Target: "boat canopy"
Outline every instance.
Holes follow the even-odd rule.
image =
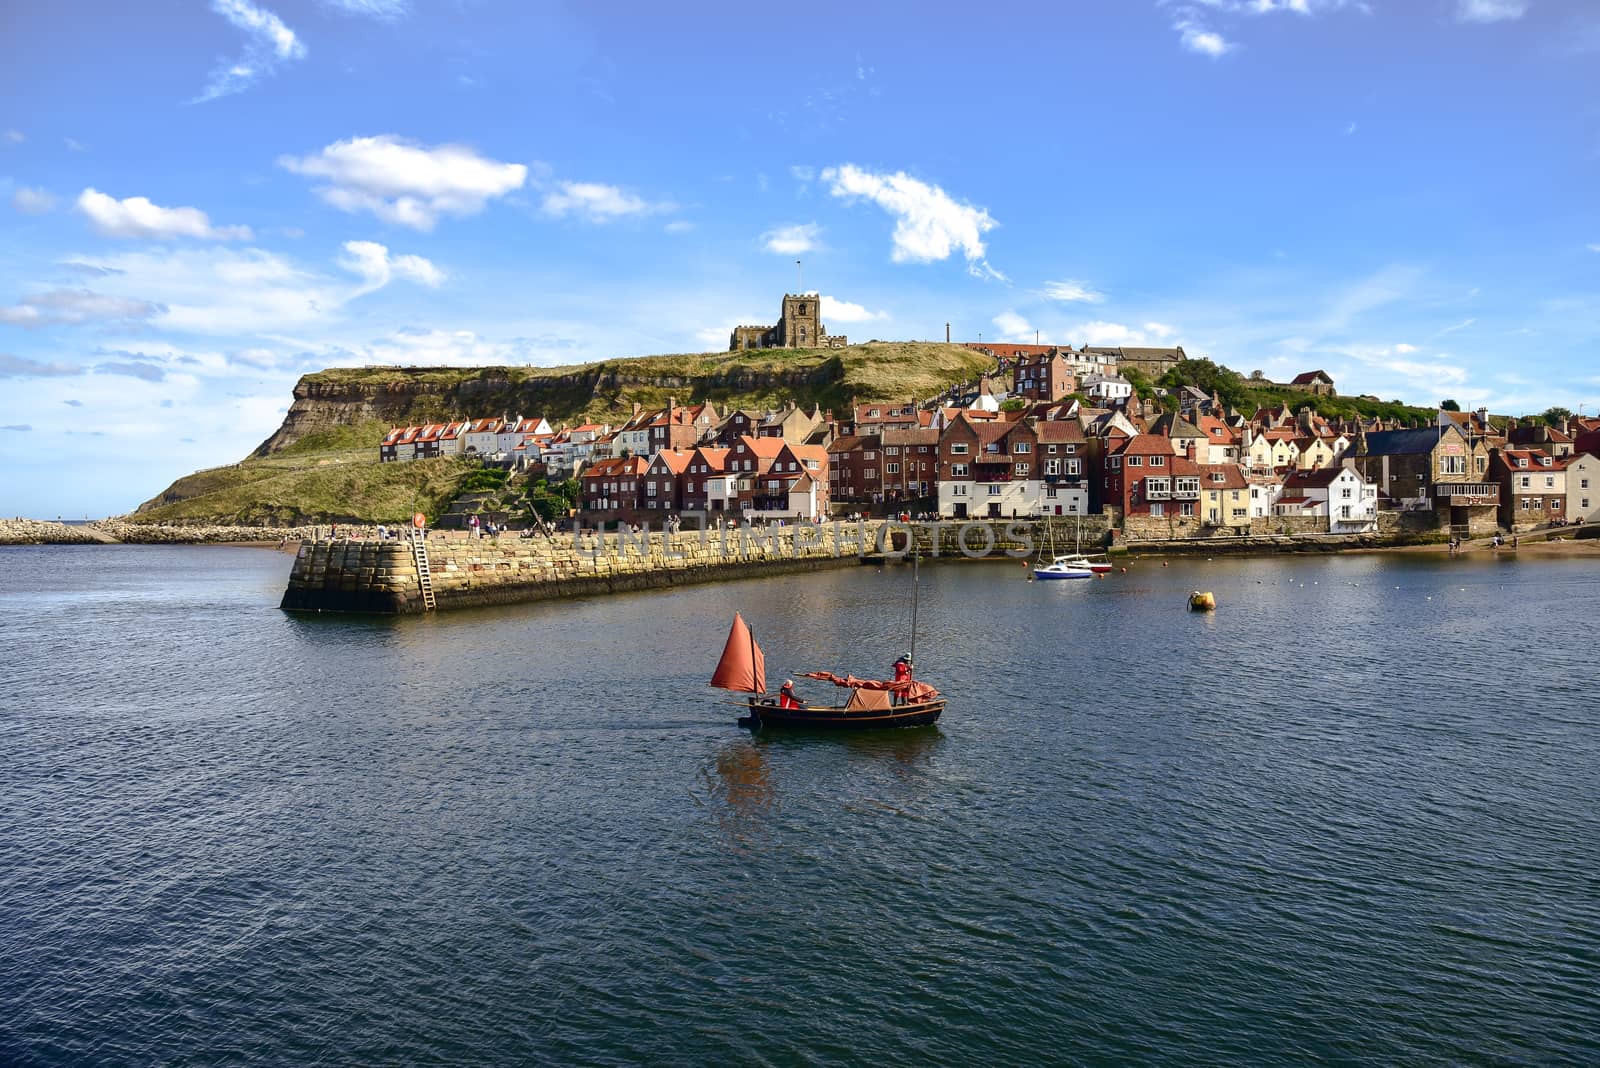
[[[817,671],[800,673],[802,677],[812,678],[861,691],[887,691],[900,695],[909,703],[919,703],[937,698],[940,694],[933,686],[911,680],[900,682],[885,680],[864,679],[849,675],[841,677],[830,672]]]
[[[751,631],[740,615],[736,613],[723,652],[710,682],[711,686],[727,690],[763,694],[767,692],[764,657]]]

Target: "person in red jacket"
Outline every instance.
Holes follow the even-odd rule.
[[[805,707],[805,702],[796,696],[792,679],[785,679],[779,693],[779,707],[785,709],[796,709]]]

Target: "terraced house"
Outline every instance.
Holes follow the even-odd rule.
[[[1491,476],[1499,483],[1500,493],[1499,521],[1501,526],[1515,533],[1565,521],[1567,514],[1567,472],[1570,456],[1555,456],[1529,449],[1506,448],[1496,450],[1491,465]]]

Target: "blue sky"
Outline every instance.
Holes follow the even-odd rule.
[[[1516,412],[1600,404],[1600,6],[1552,0],[1153,0],[1055,5],[559,5],[438,0],[154,0],[140,4],[9,4],[0,13],[0,513],[48,516],[123,512],[190,470],[240,459],[279,423],[298,374],[342,363],[560,363],[637,354],[721,349],[733,323],[770,321],[802,258],[805,286],[825,294],[828,328],[862,338],[1001,338],[1099,344],[1170,344],[1276,378],[1321,366],[1347,391]]]

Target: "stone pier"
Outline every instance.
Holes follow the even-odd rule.
[[[426,541],[431,581],[439,610],[639,590],[854,565],[862,558],[904,552],[912,535],[924,559],[1029,555],[1047,543],[1044,523],[1001,520],[903,524],[889,521],[755,528],[733,528],[630,535],[563,532],[554,539],[507,536],[479,539],[433,532]],[[409,541],[302,541],[281,605],[284,610],[401,614],[422,613],[424,608],[418,572]],[[1056,520],[1054,538],[1057,553],[1071,552],[1075,525]],[[1084,519],[1082,535],[1085,551],[1094,551],[1104,534],[1103,525]]]

